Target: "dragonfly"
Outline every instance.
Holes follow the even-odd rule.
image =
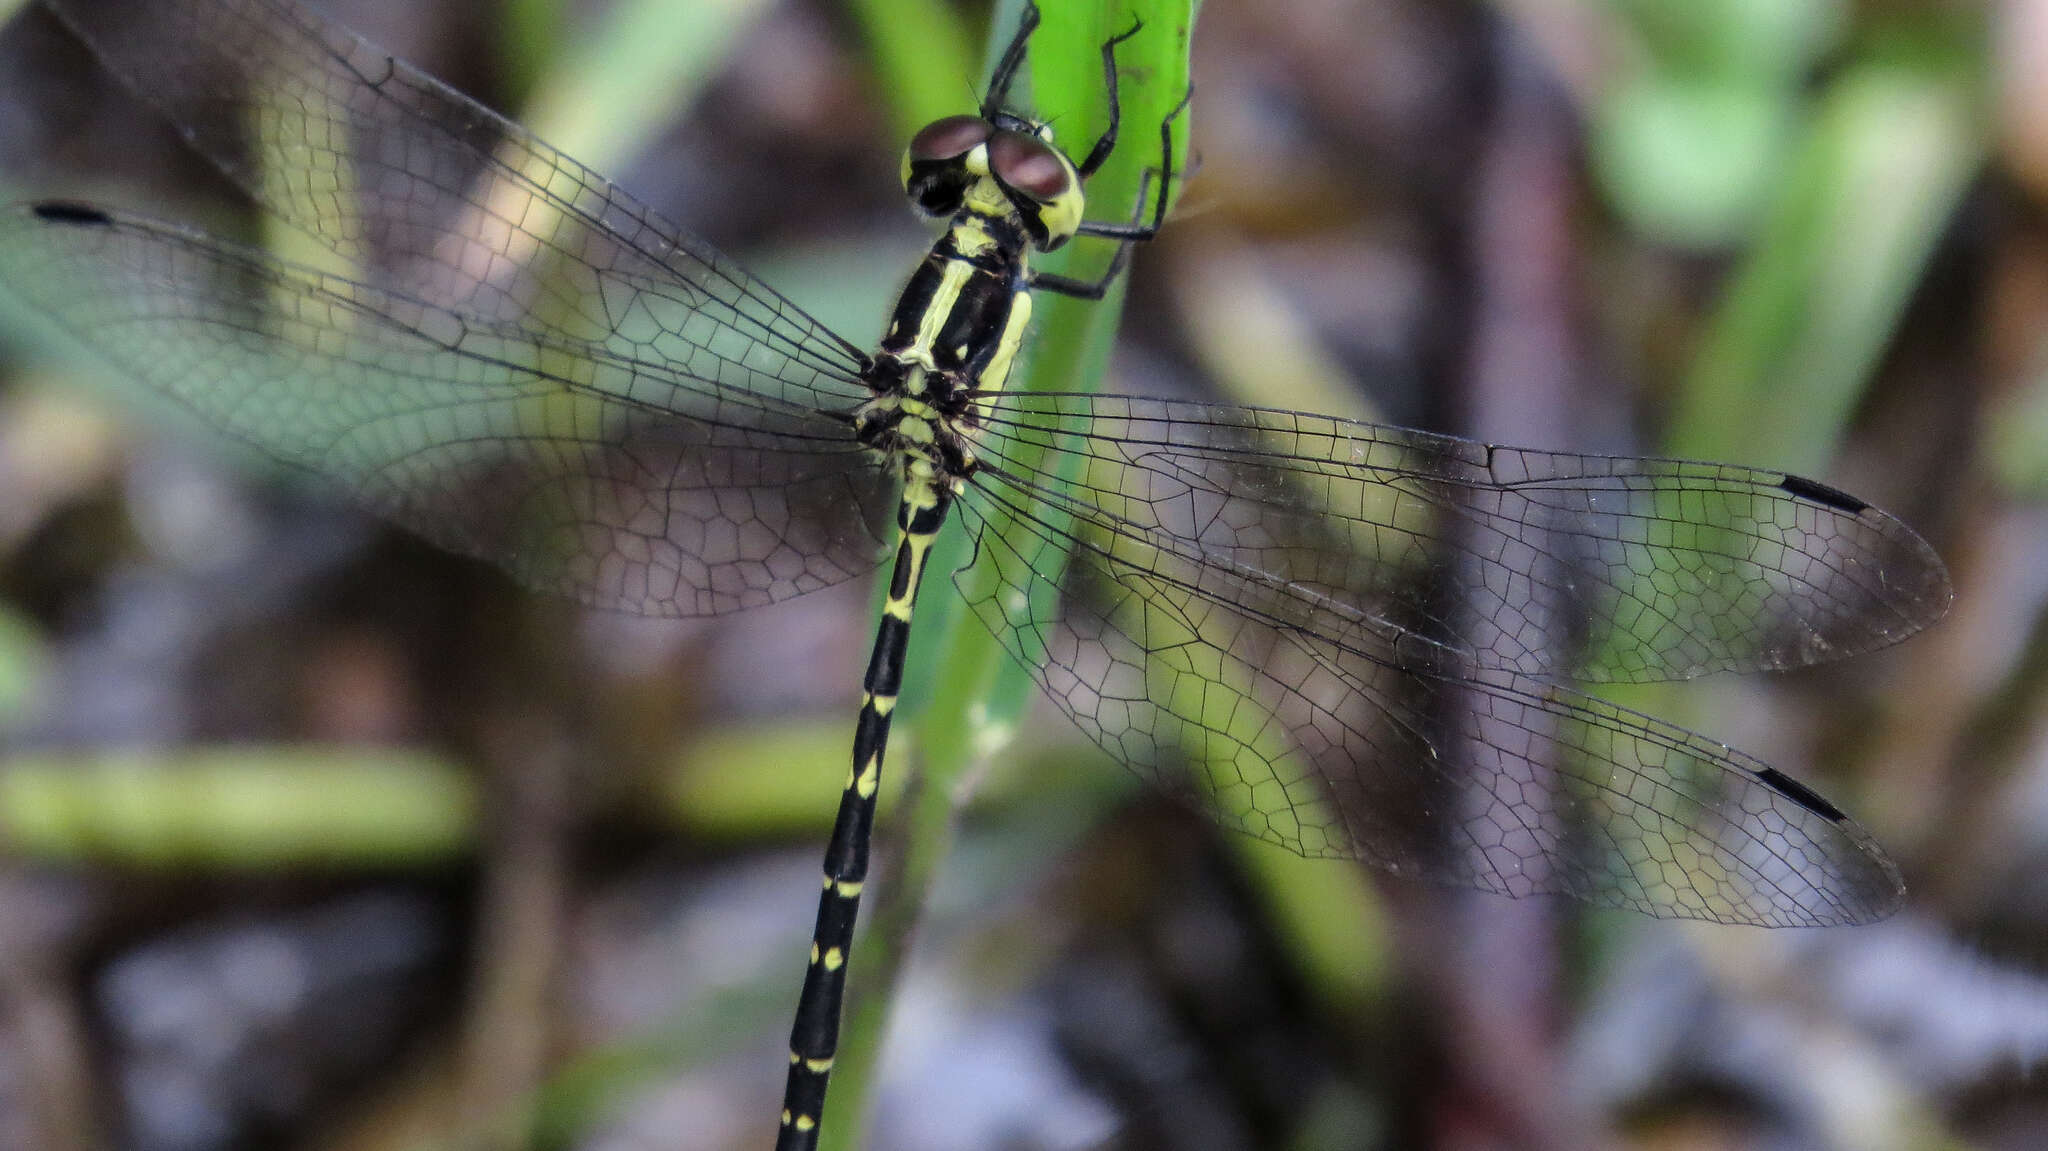
[[[1131,213],[1107,222],[1087,217],[1083,186],[1118,146],[1119,48],[1148,30],[1135,23],[1100,46],[1110,123],[1075,159],[1009,97],[1038,19],[1028,7],[976,109],[929,124],[911,139],[902,168],[912,207],[943,224],[871,350],[837,334],[731,259],[507,119],[290,0],[161,0],[115,20],[80,0],[43,0],[108,69],[178,129],[187,144],[298,239],[295,257],[78,200],[35,200],[0,212],[0,285],[138,381],[221,429],[444,548],[498,564],[529,586],[615,611],[693,618],[773,605],[889,566],[793,1033],[778,1148],[817,1144],[884,759],[930,547],[948,529],[971,544],[952,580],[970,612],[1107,756],[1233,829],[1299,852],[1516,897],[1555,893],[1653,915],[1772,926],[1861,923],[1890,914],[1904,897],[1899,872],[1868,833],[1808,786],[1753,757],[1575,687],[1804,666],[1890,646],[1940,618],[1952,593],[1936,552],[1897,518],[1816,480],[1736,465],[1519,448],[1317,414],[1130,395],[1028,392],[1006,385],[1027,345],[1033,293],[1100,299],[1165,220],[1176,181],[1172,112]],[[1032,258],[1080,239],[1114,246],[1100,279],[1068,279],[1035,269]]]

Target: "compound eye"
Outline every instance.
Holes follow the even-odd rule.
[[[988,140],[995,130],[990,123],[978,116],[962,114],[944,118],[927,125],[916,133],[908,145],[908,157],[914,163],[934,163],[958,159]]]
[[[1004,185],[1040,203],[1047,203],[1057,199],[1070,190],[1073,183],[1069,167],[1051,145],[1033,136],[1011,131],[995,132],[989,146],[990,170]]]

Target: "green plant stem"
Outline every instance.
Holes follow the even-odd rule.
[[[937,582],[972,563],[971,542],[956,523],[936,545],[921,598],[902,706],[917,738],[898,751],[897,771],[913,755],[923,776],[908,791],[911,809],[890,821],[903,846],[856,955],[860,967],[833,1076],[840,1121],[824,1123],[822,1145],[827,1151],[858,1146],[867,1124],[873,1072],[902,963],[979,773],[1015,732],[1037,692],[1029,672],[1010,659],[987,628],[969,617],[960,596]],[[1108,122],[1100,46],[1141,18],[1147,32],[1119,47],[1123,134],[1109,162],[1087,185],[1095,219],[1126,218],[1148,167],[1158,165],[1157,128],[1187,89],[1187,35],[1193,16],[1187,0],[1142,0],[1106,5],[1080,0],[1046,0],[1029,55],[1030,107],[1064,125],[1099,126]],[[1093,302],[1037,295],[1028,357],[1013,382],[1031,391],[1095,391],[1104,375],[1122,307],[1122,282],[1103,301]],[[1083,241],[1041,262],[1047,271],[1076,275],[1097,274],[1108,260],[1108,246]],[[1022,3],[1005,3],[990,26],[990,67],[1021,20]],[[1069,149],[1084,150],[1094,136],[1069,129],[1060,142]],[[1176,126],[1184,149],[1185,116]]]

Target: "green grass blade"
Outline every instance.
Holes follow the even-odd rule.
[[[857,1146],[890,997],[879,992],[893,982],[907,938],[948,850],[963,784],[1015,733],[1037,692],[1029,672],[1009,659],[987,628],[970,618],[958,593],[942,584],[973,558],[964,531],[945,532],[934,551],[919,612],[898,727],[912,724],[923,778],[909,816],[900,881],[889,886],[861,946],[863,981],[847,1021],[833,1080],[841,1122],[824,1124],[825,1148]],[[1193,9],[1187,0],[1140,0],[1106,5],[1055,0],[1042,5],[1043,21],[1030,46],[1029,65],[1012,94],[1013,103],[1054,121],[1057,141],[1071,152],[1086,152],[1108,120],[1101,45],[1142,18],[1146,31],[1119,47],[1123,131],[1111,159],[1087,186],[1091,219],[1128,219],[1146,168],[1158,165],[1158,125],[1187,92],[1187,49]],[[1090,302],[1043,294],[1034,297],[1034,331],[1012,385],[1035,391],[1095,391],[1106,370],[1123,300],[1120,282],[1105,301]],[[1113,253],[1108,244],[1082,241],[1037,263],[1048,272],[1078,276],[1098,275]],[[988,57],[991,67],[1018,26],[1022,3],[1001,5],[991,29]],[[1187,116],[1176,121],[1177,155],[1185,156]],[[897,763],[904,763],[908,741],[898,743]]]

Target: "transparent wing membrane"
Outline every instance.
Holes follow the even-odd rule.
[[[1475,571],[1452,598],[1467,610],[1431,621],[1446,546],[1423,529],[1432,505],[1447,522],[1528,541],[1534,534],[1468,498],[1447,508],[1456,484],[1426,500],[1408,490],[1374,497],[1383,514],[1323,528],[1330,486],[1260,483],[1262,471],[1328,477],[1310,458],[1203,446],[1204,435],[1230,440],[1249,422],[1287,422],[1292,414],[1071,396],[1057,402],[1099,413],[1090,428],[1113,437],[1120,408],[1174,424],[1150,455],[1129,442],[1077,436],[1069,451],[1054,448],[1024,478],[993,465],[975,476],[961,514],[977,537],[976,563],[956,581],[978,615],[1090,738],[1160,787],[1195,793],[1228,826],[1306,854],[1356,857],[1401,873],[1452,879],[1508,895],[1553,893],[1659,914],[1782,925],[1862,921],[1891,910],[1902,891],[1896,871],[1863,831],[1830,806],[1739,751],[1531,675],[1528,629],[1509,647],[1428,638],[1395,622],[1399,617],[1448,624],[1499,609]],[[1330,540],[1397,541],[1388,562],[1361,561],[1368,588],[1345,592],[1334,574],[1348,569],[1341,545]],[[1048,481],[1064,464],[1068,474],[1102,475],[1105,452],[1131,455],[1107,470],[1134,470],[1117,485]],[[1946,603],[1934,585],[1919,589],[1926,602],[1891,602],[1897,631]],[[1720,658],[1729,666],[1768,658],[1724,624]],[[1212,502],[1191,514],[1186,470],[1163,460],[1206,459],[1200,489]],[[1577,460],[1579,471],[1604,478],[1625,466],[1658,467],[1661,461]],[[1275,523],[1324,536],[1321,547],[1287,544]],[[1347,425],[1391,444],[1415,433]],[[1323,577],[1310,585],[1288,579],[1291,561]],[[1665,675],[1708,669],[1690,664],[1655,669]],[[1758,487],[1729,486],[1775,505]],[[1750,639],[1767,630],[1749,616]]]
[[[588,345],[565,351],[515,326],[476,325],[460,314],[163,225],[111,216],[94,223],[58,223],[32,208],[0,212],[0,281],[72,329],[130,376],[281,462],[332,481],[367,507],[452,550],[497,562],[534,587],[596,605],[651,614],[703,615],[782,600],[872,570],[891,508],[887,466],[853,440],[846,421],[762,399],[750,391],[691,376],[692,364],[624,359]]]
[[[271,0],[127,4],[116,19],[71,0],[44,0],[118,79],[178,128],[195,150],[318,253],[320,267],[554,345],[629,340],[656,363],[687,363],[708,354],[724,361],[713,380],[809,407],[848,406],[867,397],[855,378],[863,354],[705,244],[669,224],[638,200],[508,120],[303,7]]]
[[[1700,736],[1551,683],[1496,669],[1456,679],[1420,673],[1348,649],[1325,634],[1277,624],[1233,607],[1208,569],[1209,591],[1193,590],[1194,573],[1122,564],[1047,531],[1043,517],[1017,517],[1011,505],[979,498],[962,506],[979,543],[976,564],[958,578],[975,611],[1092,741],[1163,789],[1189,794],[1227,826],[1311,856],[1355,857],[1401,874],[1448,879],[1511,896],[1553,893],[1654,914],[1767,925],[1810,925],[1867,921],[1893,910],[1903,890],[1898,874],[1867,834],[1833,808],[1753,758]]]
[[[1741,753],[1565,686],[1801,666],[1877,649],[1927,626],[1947,608],[1947,576],[1929,547],[1894,518],[1811,481],[1725,465],[1520,450],[1306,414],[1111,396],[1000,394],[979,407],[978,470],[962,478],[957,515],[978,546],[955,581],[976,614],[1092,741],[1158,786],[1196,798],[1225,825],[1290,847],[1514,895],[1554,892],[1658,914],[1763,924],[1847,923],[1881,916],[1899,900],[1899,877],[1868,836],[1818,796]],[[867,357],[715,251],[504,119],[295,6],[256,0],[142,4],[115,20],[64,0],[52,3],[106,65],[291,233],[280,254],[85,205],[24,205],[0,215],[0,281],[158,394],[443,546],[496,562],[533,586],[624,611],[698,616],[778,601],[870,571],[891,538],[899,465],[855,436]]]
[[[1111,559],[1143,568],[1176,560],[1198,587],[1282,626],[1316,631],[1371,658],[1441,675],[1474,675],[1486,669],[1624,683],[1802,666],[1880,649],[1940,618],[1950,599],[1945,573],[1931,549],[1895,517],[1808,481],[1737,466],[1525,450],[1311,414],[1121,397],[1019,394],[990,402],[984,453],[1005,486],[1030,489],[1095,530],[1087,539]],[[1022,472],[1004,464],[1031,459]]]

